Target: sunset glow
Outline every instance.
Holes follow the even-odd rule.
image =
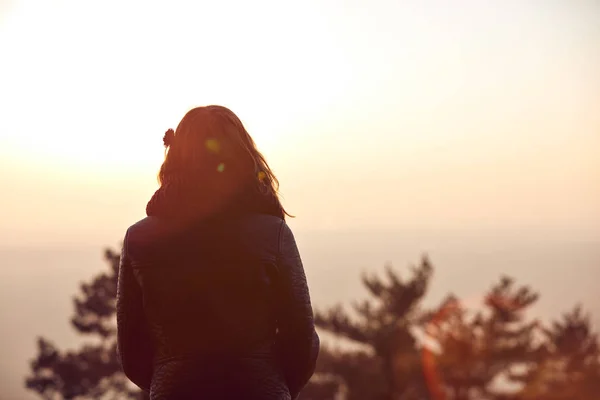
[[[0,161],[2,168],[1,184],[12,189],[1,216],[5,222],[0,237],[20,241],[12,232],[28,232],[26,240],[41,241],[47,230],[26,221],[41,208],[51,207],[55,214],[39,216],[60,240],[98,240],[99,229],[106,232],[102,240],[113,240],[131,220],[142,216],[145,202],[156,186],[155,176],[163,157],[162,136],[166,129],[175,127],[187,110],[198,105],[223,104],[238,114],[280,178],[284,202],[297,218],[293,223],[306,229],[361,228],[394,229],[563,229],[588,231],[600,225],[599,128],[600,13],[593,2],[578,2],[576,7],[551,3],[541,8],[514,0],[496,4],[467,1],[455,5],[384,1],[368,3],[308,1],[296,6],[273,1],[192,3],[103,2],[93,6],[86,2],[18,0],[4,3],[0,23],[0,50],[5,61],[0,67]],[[76,200],[70,203],[54,192]]]
[[[69,358],[85,339],[73,329],[73,300],[84,294],[111,294],[105,304],[113,304],[116,275],[120,247],[127,227],[146,216],[146,205],[158,187],[157,174],[166,154],[162,139],[192,107],[224,105],[238,115],[279,180],[281,198],[301,254],[314,308],[322,311],[335,304],[359,305],[368,291],[360,277],[383,274],[380,267],[389,261],[404,283],[415,268],[405,268],[426,253],[436,273],[407,290],[393,289],[403,305],[409,296],[427,292],[418,310],[434,311],[450,293],[470,312],[480,310],[485,300],[510,298],[489,292],[490,285],[506,275],[542,294],[531,315],[548,322],[578,303],[591,313],[596,333],[600,324],[600,83],[600,4],[597,0],[535,1],[513,0],[308,0],[297,2],[274,0],[164,1],[0,0],[0,324],[3,328],[0,346],[0,399],[36,400],[39,394],[25,388],[39,335],[49,339]],[[462,352],[453,363],[443,363],[445,337],[422,331],[422,363],[432,396],[448,382],[448,371],[461,378]],[[441,307],[424,326],[450,325],[455,308]],[[205,144],[210,151],[227,153],[226,144],[209,139]],[[236,165],[225,157],[216,169],[226,175]],[[393,364],[400,369],[412,345],[397,354]],[[103,256],[106,248],[115,251],[108,266]],[[100,291],[80,284],[101,281]],[[364,326],[388,326],[367,318]],[[477,348],[468,335],[465,348]],[[258,180],[272,177],[261,171]]]

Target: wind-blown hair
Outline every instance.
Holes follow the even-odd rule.
[[[161,186],[178,181],[183,181],[209,189],[211,184],[224,184],[233,185],[241,189],[249,186],[259,192],[274,198],[281,214],[290,216],[282,206],[278,196],[279,182],[253,140],[238,117],[226,107],[215,105],[193,108],[183,117],[175,131],[170,130],[165,134],[164,141],[166,149],[165,158],[158,175],[158,180]]]

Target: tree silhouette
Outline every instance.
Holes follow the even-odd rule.
[[[105,256],[108,266],[108,271],[99,274],[90,282],[81,284],[79,295],[74,298],[75,313],[70,322],[78,333],[93,338],[95,343],[87,344],[77,350],[59,351],[48,339],[38,338],[38,355],[31,363],[32,374],[26,378],[26,387],[38,393],[45,399],[100,399],[104,398],[125,399],[123,398],[136,399],[141,397],[140,391],[133,388],[121,370],[116,351],[116,330],[115,315],[117,280],[120,256],[115,251],[105,250]]]
[[[317,370],[319,374],[336,376],[340,385],[339,389],[345,389],[347,400],[360,399],[419,399],[426,391],[426,383],[414,330],[426,314],[420,304],[427,290],[433,269],[427,258],[423,258],[419,265],[411,268],[412,275],[405,280],[395,273],[389,265],[385,269],[386,275],[385,279],[375,276],[363,276],[362,281],[372,299],[354,305],[352,315],[339,306],[325,312],[317,312],[314,318],[318,327],[337,336],[362,345],[366,350],[338,351],[334,357]]]
[[[424,310],[421,304],[433,273],[432,265],[425,257],[418,267],[412,267],[412,276],[404,280],[390,268],[386,267],[386,279],[363,277],[363,283],[369,291],[371,299],[357,305],[351,313],[338,306],[316,314],[316,323],[322,329],[334,335],[360,344],[365,350],[343,350],[324,352],[325,359],[317,365],[317,376],[329,377],[329,384],[337,382],[337,392],[345,391],[345,399],[460,400],[522,400],[537,399],[552,400],[596,398],[600,390],[600,374],[597,337],[591,333],[589,318],[582,316],[579,307],[546,330],[538,321],[527,319],[527,311],[539,298],[528,286],[517,286],[511,278],[503,277],[484,295],[483,310],[470,310],[451,294],[434,310]]]
[[[444,302],[427,326],[427,333],[439,346],[440,354],[433,357],[433,364],[429,366],[430,388],[437,392],[435,397],[457,400],[466,400],[475,399],[486,400],[498,399],[507,395],[507,390],[497,386],[512,387],[521,382],[517,373],[512,371],[517,367],[524,368],[538,360],[540,349],[535,342],[535,334],[539,325],[538,321],[526,321],[526,310],[537,301],[538,295],[525,286],[516,289],[513,280],[504,276],[498,284],[494,285],[484,299],[484,310],[478,311],[470,315],[467,309],[452,296]],[[425,356],[429,355],[428,350],[424,349]]]
[[[597,399],[600,392],[600,347],[597,335],[592,332],[588,316],[578,306],[547,327],[527,317],[527,311],[539,298],[528,286],[517,286],[512,279],[503,276],[484,296],[482,310],[472,310],[451,294],[437,307],[428,310],[422,305],[434,270],[428,259],[423,257],[419,265],[411,267],[408,277],[402,277],[389,266],[385,267],[385,276],[363,275],[362,280],[370,299],[353,304],[352,310],[339,306],[314,313],[317,326],[340,340],[334,345],[324,345],[319,356],[316,373],[298,400],[330,400],[341,394],[345,400],[573,400]],[[38,338],[38,355],[31,363],[31,375],[26,378],[26,386],[46,399],[135,399],[144,397],[121,372],[116,350],[115,312],[119,254],[108,249],[104,254],[109,268],[82,286],[74,301],[75,312],[71,324],[77,332],[90,338],[89,343],[76,350],[58,350],[48,339]],[[344,341],[359,346],[347,346]]]
[[[569,399],[588,400],[597,399],[600,392],[600,349],[597,335],[591,332],[589,316],[583,314],[580,306],[576,306],[573,310],[563,315],[562,319],[551,324],[549,328],[543,329],[544,340],[542,357],[525,373],[518,377],[524,384],[524,388],[513,398],[517,400],[543,399],[547,400],[565,400]]]

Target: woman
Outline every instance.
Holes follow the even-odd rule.
[[[119,272],[117,307],[118,351],[124,372],[131,381],[148,393],[152,400],[217,399],[295,399],[313,373],[319,349],[319,339],[314,329],[312,309],[303,266],[292,232],[285,222],[286,213],[277,196],[278,181],[237,116],[228,109],[220,106],[194,108],[186,114],[175,131],[168,130],[164,138],[166,156],[159,173],[160,187],[147,204],[147,217],[129,228],[125,237]]]

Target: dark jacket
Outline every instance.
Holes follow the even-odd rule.
[[[234,218],[218,218],[186,227],[166,219],[147,217],[129,228],[125,237],[119,273],[117,305],[118,349],[124,372],[130,380],[149,393],[152,400],[214,399],[294,399],[314,372],[319,346],[319,339],[315,331],[309,293],[301,259],[291,230],[282,219],[269,215],[251,214]]]

